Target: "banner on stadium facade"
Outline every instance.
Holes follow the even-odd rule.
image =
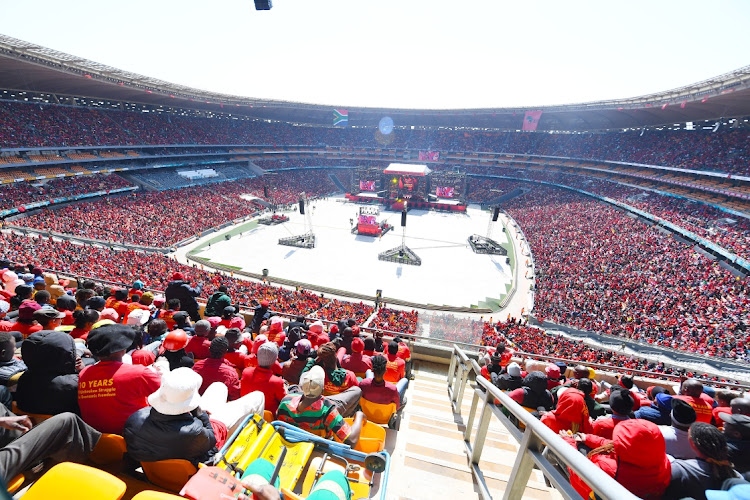
[[[439,161],[439,159],[440,153],[436,151],[419,151],[418,158],[419,156],[419,161]]]
[[[344,126],[348,125],[348,110],[341,110],[333,109],[333,126]]]
[[[523,131],[536,131],[541,116],[543,111],[539,110],[537,111],[526,111],[524,117],[522,128]]]

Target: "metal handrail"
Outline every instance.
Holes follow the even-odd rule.
[[[460,415],[463,395],[470,373],[474,372],[476,384],[471,407],[465,427],[464,441],[472,472],[476,478],[483,500],[491,500],[492,496],[488,489],[479,464],[493,413],[519,443],[519,450],[503,495],[504,500],[521,498],[523,494],[534,467],[538,467],[564,498],[580,500],[580,496],[567,479],[547,458],[547,453],[552,452],[560,465],[567,467],[584,481],[602,500],[637,500],[638,498],[593,463],[489,381],[481,375],[479,365],[458,347],[454,345],[448,376],[448,390],[455,412]],[[494,404],[495,400],[521,423],[526,426],[522,433],[500,410],[499,405]],[[483,401],[477,431],[473,441],[471,436],[480,400]]]

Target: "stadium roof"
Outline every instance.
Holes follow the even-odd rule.
[[[750,116],[750,65],[692,85],[634,98],[535,108],[504,108],[448,110],[373,108],[349,107],[343,104],[334,108],[348,110],[348,126],[376,127],[383,116],[391,116],[398,126],[499,129],[504,130],[521,130],[525,111],[534,109],[543,111],[538,127],[538,131],[588,131],[666,126],[682,123]],[[210,92],[179,85],[128,72],[0,34],[0,88],[136,103],[157,106],[184,108],[216,113],[227,113],[261,119],[326,126],[332,126],[334,107],[304,103],[257,99]]]

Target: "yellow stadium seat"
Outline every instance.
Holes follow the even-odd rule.
[[[126,493],[126,483],[115,476],[95,468],[75,463],[63,462],[53,467],[31,486],[23,496],[24,500],[47,500],[51,498],[78,498],[90,500],[119,500]]]
[[[386,430],[382,427],[372,422],[367,421],[362,427],[359,440],[354,448],[356,450],[365,453],[372,453],[382,451],[384,450],[386,435]],[[354,420],[353,418],[346,418],[345,421],[351,426]]]
[[[380,404],[372,402],[361,397],[360,402],[360,407],[367,417],[368,420],[381,425],[388,425],[392,417],[397,412],[397,407],[395,403],[385,404]]]
[[[34,413],[26,412],[19,408],[18,407],[15,401],[13,401],[12,406],[12,412],[17,415],[22,416],[20,415],[25,415],[29,417],[34,425],[37,425],[42,422],[50,418],[55,415],[47,414],[38,414]]]
[[[150,482],[156,485],[171,491],[179,492],[185,484],[197,471],[196,467],[189,461],[181,459],[170,459],[154,462],[141,462],[142,469]]]
[[[103,433],[95,448],[89,457],[94,463],[103,465],[121,461],[126,450],[126,444],[124,438],[117,434]]]

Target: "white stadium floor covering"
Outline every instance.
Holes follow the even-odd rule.
[[[406,245],[422,259],[422,266],[415,266],[379,261],[378,254],[401,245],[400,212],[381,212],[377,220],[384,220],[396,227],[381,238],[351,234],[350,218],[356,222],[359,206],[337,197],[314,201],[307,207],[316,237],[316,248],[305,249],[279,245],[278,239],[305,233],[304,217],[295,211],[287,213],[291,221],[275,226],[259,226],[231,239],[215,243],[196,254],[217,263],[239,267],[248,272],[260,273],[265,267],[271,276],[374,296],[377,289],[381,289],[384,296],[418,303],[469,307],[489,298],[498,300],[510,285],[512,272],[504,256],[480,255],[473,253],[466,239],[472,234],[486,235],[490,213],[471,205],[466,214],[410,210],[407,217]],[[502,229],[502,222],[493,223],[492,238],[502,244],[508,241]]]

